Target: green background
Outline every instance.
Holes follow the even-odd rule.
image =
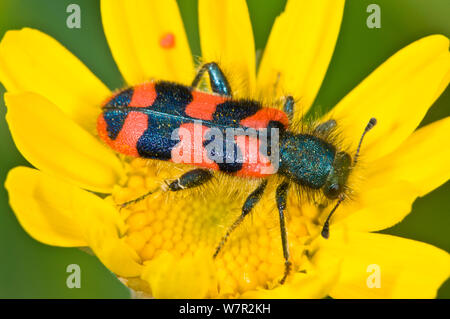
[[[326,77],[315,103],[322,110],[328,110],[388,57],[404,46],[426,35],[440,33],[450,37],[450,0],[390,0],[378,1],[348,0],[336,49]],[[40,244],[28,236],[20,226],[8,205],[7,193],[2,186],[0,190],[0,298],[126,298],[130,293],[96,258],[77,249],[57,248]],[[90,0],[0,0],[0,39],[7,30],[28,26],[39,29],[53,36],[77,56],[101,79],[112,89],[121,87],[123,82],[110,53],[103,32],[98,2]],[[448,233],[450,222],[450,182],[415,202],[412,213],[399,224],[383,232],[430,243],[450,252],[450,237]],[[275,17],[283,10],[285,1],[266,1],[248,0],[249,9],[255,35],[256,49],[263,49]],[[4,181],[8,170],[18,165],[28,165],[14,146],[4,116],[6,112],[2,98],[0,104],[0,180]],[[200,55],[196,0],[179,0],[179,4],[190,42],[193,54]],[[450,115],[450,92],[448,88],[428,113],[421,126]],[[67,29],[66,24],[66,7],[72,3],[80,4],[82,14],[81,29]],[[381,29],[370,29],[366,27],[367,5],[375,2],[381,6]],[[66,267],[70,264],[78,264],[81,268],[81,289],[66,288]],[[446,281],[439,291],[438,297],[450,299],[450,282]],[[0,84],[0,94],[3,95],[4,89]],[[425,268],[425,272],[434,270]]]

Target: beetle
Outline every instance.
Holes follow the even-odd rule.
[[[297,185],[304,189],[322,193],[328,201],[337,201],[324,223],[321,234],[325,238],[329,238],[329,221],[336,209],[346,197],[348,177],[356,163],[364,136],[377,123],[374,118],[370,119],[362,135],[353,159],[348,152],[340,151],[329,137],[336,127],[336,120],[329,120],[314,127],[311,132],[295,133],[289,126],[294,111],[295,103],[293,96],[286,96],[283,110],[263,107],[262,103],[255,100],[233,98],[232,91],[227,79],[217,63],[211,61],[201,67],[190,86],[164,81],[153,81],[124,89],[109,99],[102,107],[102,112],[98,118],[97,128],[100,138],[116,151],[125,155],[172,162],[181,149],[204,154],[207,147],[214,139],[207,137],[207,133],[214,128],[223,133],[228,129],[245,129],[266,130],[266,141],[259,135],[244,138],[256,145],[256,157],[239,141],[236,135],[226,140],[232,152],[220,149],[206,151],[207,157],[201,156],[197,162],[188,156],[187,164],[195,165],[199,167],[185,173],[177,179],[168,181],[162,189],[173,192],[197,187],[211,180],[216,170],[229,175],[257,179],[261,179],[259,186],[249,194],[242,207],[241,214],[228,229],[215,251],[213,258],[217,256],[233,230],[238,227],[264,194],[268,181],[268,177],[275,174],[281,177],[282,181],[276,189],[276,203],[279,214],[281,238],[285,267],[285,271],[280,283],[284,283],[291,269],[285,223],[286,199],[290,185]],[[198,89],[206,71],[208,75],[212,94]],[[195,130],[199,130],[197,141],[182,138],[180,128],[195,135]],[[142,200],[154,191],[121,205],[123,207]],[[271,145],[276,136],[277,155],[275,159],[267,157],[275,151]]]

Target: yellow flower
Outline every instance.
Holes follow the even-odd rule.
[[[94,126],[102,103],[112,93],[77,58],[51,37],[36,30],[26,28],[19,31],[9,31],[0,42],[0,80],[6,88],[7,121],[15,143],[24,156],[36,169],[17,167],[10,171],[6,183],[11,205],[24,229],[38,241],[51,245],[67,247],[89,246],[105,265],[135,291],[160,298],[248,297],[253,298],[318,298],[326,296],[351,298],[380,297],[385,298],[434,297],[438,288],[449,276],[450,258],[448,253],[425,243],[374,233],[400,222],[408,213],[414,200],[446,182],[450,174],[449,117],[415,131],[428,109],[448,85],[450,78],[449,39],[440,35],[428,36],[405,47],[385,62],[344,98],[324,119],[335,118],[352,153],[369,118],[376,117],[379,124],[367,137],[362,148],[363,163],[352,182],[355,198],[338,209],[331,223],[331,237],[326,241],[319,234],[329,209],[319,210],[315,204],[303,201],[292,192],[288,200],[287,230],[293,271],[283,286],[278,284],[284,268],[277,215],[274,209],[274,180],[269,180],[269,189],[250,217],[233,234],[215,261],[212,255],[226,229],[238,215],[245,196],[255,185],[250,181],[215,183],[199,191],[176,194],[157,193],[119,212],[117,204],[137,197],[166,179],[177,177],[188,168],[172,164],[119,157],[98,139]],[[253,36],[245,0],[221,1],[199,0],[199,21],[203,61],[218,61],[230,77],[232,89],[239,96],[260,98],[265,101],[276,101],[284,95],[293,94],[300,102],[295,118],[299,120],[312,104],[321,84],[334,49],[343,13],[344,1],[289,1],[284,12],[275,22],[256,77]],[[131,86],[155,78],[189,84],[196,73],[176,1],[101,1],[101,8],[104,30],[113,55],[126,82]],[[370,265],[379,266],[381,288],[370,288],[368,281]]]

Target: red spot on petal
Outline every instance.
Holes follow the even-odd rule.
[[[175,35],[172,33],[168,33],[164,35],[163,35],[160,40],[160,46],[165,49],[170,49],[175,47]]]

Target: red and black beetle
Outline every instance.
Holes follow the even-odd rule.
[[[311,132],[298,134],[289,130],[289,123],[294,107],[294,99],[290,96],[286,97],[283,111],[272,108],[264,108],[259,101],[244,99],[234,99],[228,81],[216,63],[207,63],[200,69],[191,86],[163,81],[150,82],[122,90],[106,102],[98,119],[97,129],[100,137],[115,150],[126,155],[158,160],[179,162],[180,156],[184,163],[201,167],[184,174],[176,180],[168,182],[166,190],[177,191],[202,185],[212,179],[214,170],[235,176],[261,179],[259,186],[248,196],[242,207],[242,213],[225,234],[214,255],[217,255],[231,233],[250,212],[263,195],[267,184],[267,177],[276,174],[284,178],[276,191],[276,199],[280,220],[281,239],[285,263],[285,271],[280,283],[284,283],[291,267],[288,248],[284,213],[286,208],[286,199],[289,186],[294,184],[312,191],[321,191],[327,200],[337,200],[322,229],[322,236],[328,239],[330,217],[345,197],[348,177],[356,162],[363,137],[377,122],[374,118],[370,119],[362,136],[353,160],[347,152],[339,151],[336,145],[326,138],[336,128],[336,121],[330,120],[315,127]],[[200,91],[198,87],[204,72],[208,72],[212,93]],[[125,206],[145,198],[150,192],[134,200],[123,204]],[[218,135],[225,136],[225,143],[217,144]],[[249,129],[256,135],[245,134]]]

